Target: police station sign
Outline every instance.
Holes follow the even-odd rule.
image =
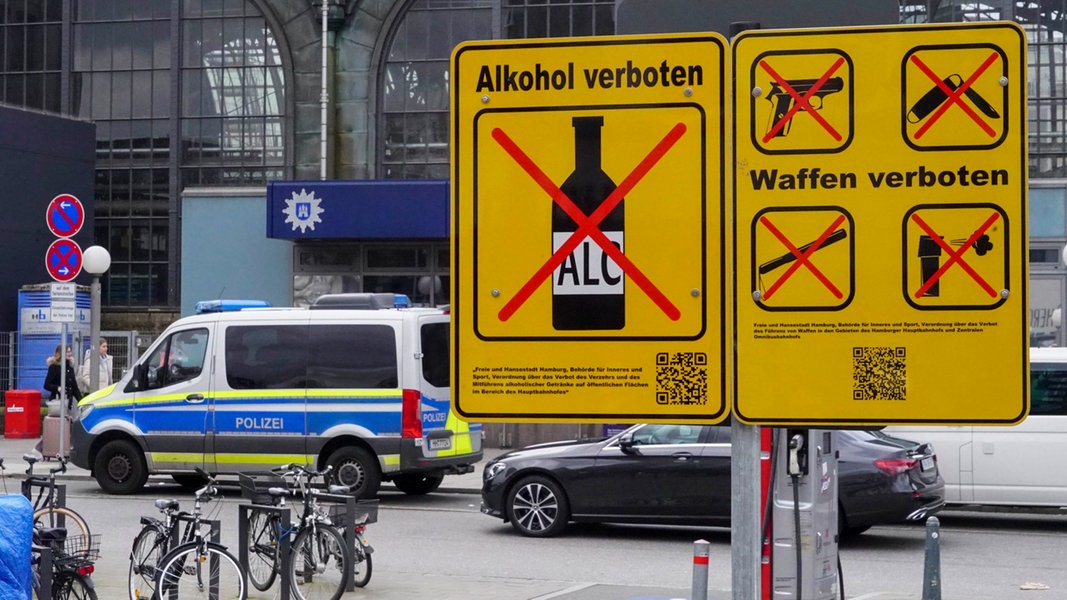
[[[645,37],[641,36],[467,43],[453,51],[452,175],[453,392],[460,414],[481,420],[571,420],[616,422],[622,419],[720,421],[728,403],[723,376],[728,357],[723,319],[726,265],[723,247],[727,214],[725,208],[724,39],[716,34]]]

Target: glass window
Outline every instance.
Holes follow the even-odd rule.
[[[379,121],[379,159],[381,176],[386,179],[424,179],[449,177],[449,62],[452,49],[462,41],[493,38],[495,29],[502,31],[505,38],[518,39],[552,36],[609,35],[614,33],[614,0],[476,0],[454,0],[450,2],[419,0],[411,5],[397,26],[380,78],[382,115]],[[496,28],[491,17],[498,6],[502,21]]]
[[[695,444],[699,442],[700,435],[703,430],[702,426],[694,425],[662,424],[650,424],[642,427],[633,432],[632,437],[634,445],[660,445]]]
[[[421,347],[423,355],[422,364],[423,377],[427,382],[436,387],[450,387],[450,328],[447,322],[425,324],[420,328]]]
[[[1029,188],[1029,236],[1034,237],[1064,237],[1067,233],[1067,214],[1065,214],[1065,205],[1064,190],[1061,186],[1057,188]]]
[[[1030,415],[1067,415],[1067,365],[1043,364],[1034,364],[1031,368],[1030,380],[1031,394],[1031,402]]]
[[[307,376],[307,388],[330,389],[389,389],[398,387],[397,347],[395,330],[390,325],[314,325],[310,328]]]
[[[284,163],[283,133],[284,81],[279,51],[265,20],[251,0],[193,0],[177,3],[167,0],[80,0],[73,5],[72,109],[76,116],[96,122],[98,135],[97,168],[109,173],[97,178],[95,217],[110,246],[112,267],[102,283],[110,287],[108,307],[177,306],[179,290],[172,279],[176,272],[170,224],[183,185],[261,185],[280,176]],[[52,79],[34,82],[34,93],[46,102]],[[172,33],[177,19],[180,38],[179,55],[171,57]],[[183,86],[175,90],[171,84],[171,65],[179,68]],[[181,180],[170,181],[170,161],[178,161]],[[167,120],[176,113],[181,116],[179,131],[174,133]],[[47,45],[54,26],[45,23],[43,37]],[[51,56],[39,51],[34,57],[48,65]],[[179,156],[171,156],[171,145],[184,149]],[[19,52],[20,70],[25,53]]]
[[[266,325],[229,327],[226,332],[226,372],[228,385],[235,389],[270,389],[293,388],[322,389],[389,389],[398,387],[397,347],[395,330],[389,325]]]
[[[205,328],[175,332],[156,347],[143,364],[144,368],[145,384],[144,389],[148,390],[157,389],[194,379],[203,372],[209,331]]]
[[[262,326],[240,326],[230,327],[226,330],[225,347],[227,384],[234,389],[281,389],[306,387],[308,352],[308,327],[303,325],[266,325]]]

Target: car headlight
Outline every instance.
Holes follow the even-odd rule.
[[[92,403],[87,403],[78,406],[79,414],[79,420],[83,419],[91,413],[95,405]]]
[[[483,472],[483,481],[488,481],[506,469],[506,463],[502,462],[495,462],[487,465]]]

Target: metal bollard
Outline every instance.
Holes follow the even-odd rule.
[[[937,517],[932,516],[927,519],[926,528],[925,555],[922,600],[941,600],[940,540],[939,531],[939,521]]]
[[[707,600],[708,576],[709,554],[710,542],[703,540],[694,541],[692,587],[691,600]]]

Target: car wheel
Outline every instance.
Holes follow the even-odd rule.
[[[381,476],[377,461],[373,455],[363,448],[352,446],[344,446],[329,456],[327,465],[333,468],[330,476],[333,483],[347,486],[356,499],[372,498],[376,496],[381,482]]]
[[[554,481],[542,476],[530,476],[519,481],[509,492],[507,502],[507,509],[509,520],[514,528],[522,535],[530,537],[551,537],[559,534],[566,526],[569,520],[569,508],[567,500],[560,486]]]
[[[393,478],[392,480],[396,488],[405,493],[411,495],[423,495],[435,491],[442,484],[444,475],[436,474],[434,475],[400,475]]]
[[[124,495],[134,493],[140,490],[147,480],[147,469],[144,456],[139,448],[133,443],[127,440],[114,440],[104,445],[96,456],[93,473],[100,487],[107,493]]]

